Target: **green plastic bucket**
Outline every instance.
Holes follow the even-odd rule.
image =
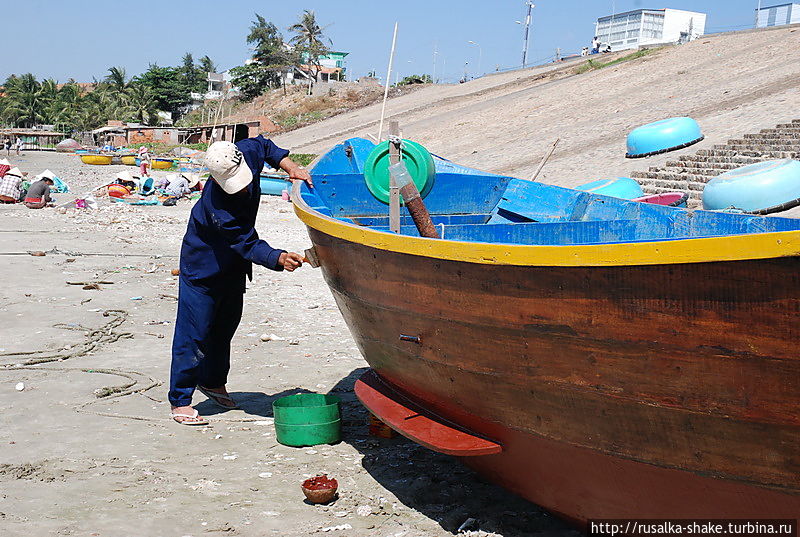
[[[282,444],[297,447],[337,443],[341,438],[340,400],[337,396],[312,393],[302,393],[280,398],[273,402],[273,414],[277,440]]]
[[[416,142],[403,139],[402,158],[422,198],[425,198],[433,186],[436,172],[433,157],[424,146]],[[364,175],[366,184],[370,192],[379,200],[384,203],[389,204],[389,191],[390,175],[388,169],[390,162],[390,155],[389,142],[385,141],[376,145],[367,157],[364,167]]]

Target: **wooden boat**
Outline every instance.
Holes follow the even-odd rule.
[[[800,330],[800,220],[690,210],[635,202],[495,175],[436,160],[435,184],[424,200],[443,239],[420,238],[404,207],[401,234],[388,233],[387,207],[369,193],[360,171],[373,143],[352,138],[323,155],[313,167],[314,190],[297,181],[292,196],[296,213],[306,225],[325,279],[370,369],[355,385],[356,394],[372,412],[400,433],[429,448],[458,457],[491,480],[578,524],[593,518],[795,518],[800,511],[800,360],[796,348]]]
[[[120,156],[121,163],[124,165],[135,166],[136,164],[136,156],[134,155],[124,155]]]
[[[113,157],[112,155],[92,154],[86,153],[88,154],[81,154],[80,157],[83,163],[93,165],[110,165],[112,161]]]

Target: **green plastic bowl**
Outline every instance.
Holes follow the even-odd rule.
[[[280,398],[273,402],[273,414],[277,440],[282,444],[295,447],[310,446],[340,442],[341,434],[340,400],[337,396],[312,393],[302,393]]]
[[[414,141],[403,139],[402,158],[422,198],[425,198],[433,186],[436,172],[433,157],[425,147]],[[390,162],[388,140],[376,145],[367,157],[364,167],[364,175],[366,184],[370,192],[379,200],[384,203],[389,203],[389,173],[388,169]]]

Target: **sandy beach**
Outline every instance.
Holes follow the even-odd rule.
[[[102,200],[98,211],[29,210],[20,205],[0,207],[0,279],[8,283],[0,291],[0,364],[22,364],[31,359],[55,357],[42,365],[0,369],[0,529],[3,536],[59,535],[140,536],[263,535],[300,536],[315,534],[400,537],[451,535],[471,517],[462,535],[574,535],[575,531],[530,503],[484,481],[454,459],[425,450],[403,438],[383,439],[368,436],[366,412],[352,394],[353,381],[366,367],[318,270],[305,267],[293,273],[277,273],[257,267],[245,297],[245,312],[234,342],[229,388],[243,409],[223,413],[198,393],[194,400],[199,411],[211,419],[211,427],[194,429],[171,422],[166,395],[178,278],[173,275],[191,202],[172,207],[123,207]],[[336,394],[342,398],[343,442],[312,448],[291,448],[276,443],[270,404],[277,397],[302,391]],[[82,192],[124,167],[82,165],[76,156],[29,152],[11,161],[33,175],[47,168],[68,180],[73,191]],[[310,246],[304,227],[282,199],[264,196],[257,227],[260,235],[274,245],[297,251]],[[325,507],[305,503],[299,485],[307,477],[326,472],[340,482],[340,499]],[[108,282],[91,291],[66,282]],[[39,250],[48,254],[37,258],[26,253]],[[261,334],[277,336],[271,341],[261,341]],[[155,384],[148,391],[125,394]]]

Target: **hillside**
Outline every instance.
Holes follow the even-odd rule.
[[[723,142],[740,134],[774,126],[800,116],[796,111],[800,103],[800,65],[790,52],[800,47],[800,28],[794,26],[709,36],[684,45],[659,49],[644,57],[576,75],[578,63],[563,63],[541,68],[492,75],[460,85],[429,87],[388,101],[387,118],[399,119],[404,136],[420,141],[433,152],[464,164],[490,171],[524,177],[530,175],[556,137],[562,139],[539,180],[570,187],[598,178],[629,174]],[[707,139],[687,149],[646,159],[625,159],[625,137],[632,128],[656,120],[685,114],[699,121]],[[340,140],[354,136],[376,135],[380,103],[274,137],[278,144],[303,153],[321,153]]]

